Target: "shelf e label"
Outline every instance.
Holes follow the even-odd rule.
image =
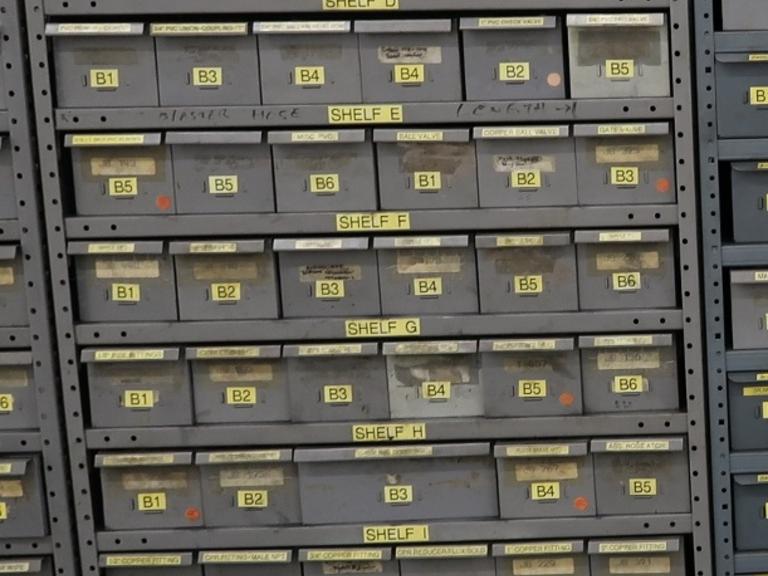
[[[400,124],[404,122],[404,114],[403,105],[397,104],[388,104],[386,105],[360,105],[346,106],[334,105],[328,106],[328,122],[333,125],[338,124]]]

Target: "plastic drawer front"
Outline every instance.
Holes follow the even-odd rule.
[[[364,129],[332,131],[274,132],[268,133],[268,141],[272,146],[277,212],[335,212],[359,210],[375,210],[377,206],[376,177],[373,143]]]
[[[140,215],[171,214],[175,212],[173,174],[170,149],[162,143],[162,136],[158,133],[141,134],[67,134],[64,145],[70,149],[76,210],[79,215]]]
[[[731,314],[733,349],[756,349],[768,347],[768,270],[732,270],[730,274],[731,294]]]
[[[765,79],[768,74],[768,62],[758,54],[740,53],[717,53],[715,57],[715,69],[717,81],[717,100],[718,134],[723,138],[765,137],[768,133],[768,83]]]
[[[186,358],[191,362],[196,422],[202,424],[276,422],[290,420],[287,370],[280,357],[280,346],[229,346],[225,347],[199,347],[186,349]]]
[[[84,322],[130,322],[176,320],[177,316],[175,278],[171,258],[160,241],[142,241],[138,242],[104,243],[72,242],[68,243],[68,254],[74,257],[80,320]]]
[[[48,534],[45,500],[46,496],[44,489],[39,457],[35,455],[13,455],[12,457],[4,456],[0,459],[0,539],[17,538],[38,538]]]
[[[0,327],[19,326],[25,326],[29,324],[28,312],[26,296],[26,286],[22,258],[22,252],[20,246],[12,244],[0,244]]]
[[[359,33],[360,57],[362,76],[363,102],[412,102],[459,101],[463,99],[461,73],[461,61],[458,36],[450,19],[436,19],[432,20],[395,20],[355,21],[355,31]]]
[[[686,576],[685,553],[681,545],[681,539],[677,538],[661,539],[643,539],[623,539],[591,540],[588,547],[590,558],[591,576],[607,576],[617,574],[635,575],[648,574],[663,574],[671,576]]]
[[[676,336],[670,334],[580,336],[579,342],[584,390],[584,407],[586,413],[601,413],[655,411],[676,411],[679,407],[679,395]]]
[[[576,205],[578,201],[576,183],[576,159],[573,139],[569,137],[570,127],[564,126],[524,126],[477,128],[473,129],[477,152],[479,199],[481,207],[532,207]]]
[[[570,65],[571,97],[576,98],[603,98],[664,97],[670,95],[670,75],[668,29],[665,15],[660,13],[631,14],[569,14],[567,18]]]
[[[280,280],[283,316],[287,318],[302,317],[326,317],[355,315],[368,316],[379,315],[381,311],[376,253],[369,249],[369,239],[362,237],[338,238],[278,239],[274,240],[274,250],[279,253]]]
[[[518,519],[587,516],[595,516],[595,486],[592,461],[587,441],[544,444],[539,443],[523,444],[497,444],[494,449],[497,463],[501,517]]]
[[[466,94],[468,100],[521,100],[558,99],[565,98],[563,46],[560,18],[556,16],[528,17],[495,17],[461,18]]]
[[[156,349],[84,349],[81,353],[81,362],[87,364],[91,425],[97,428],[168,426],[180,426],[193,424],[191,388],[187,362],[182,361],[179,348],[160,348]]]
[[[667,123],[647,124],[588,124],[575,126],[579,204],[584,205],[647,204],[674,203],[676,198],[674,142]]]
[[[640,439],[625,439],[591,440],[591,449],[594,458],[597,495],[597,511],[599,515],[653,514],[689,513],[690,509],[689,474],[688,459],[685,438],[644,438]]]
[[[56,102],[59,107],[68,108],[157,106],[159,102],[154,40],[144,34],[144,25],[140,23],[77,23],[47,24],[46,34],[53,37],[53,52],[56,81]]]
[[[478,312],[477,275],[474,249],[468,236],[445,236],[423,237],[408,236],[404,237],[376,237],[373,244],[378,253],[379,277],[382,313],[386,315],[426,314],[469,314]]]
[[[224,23],[153,23],[150,27],[150,32],[155,38],[156,45],[160,104],[166,106],[257,105],[261,104],[257,43],[256,38],[250,35],[249,25],[245,22]]]
[[[531,232],[523,234],[478,235],[476,239],[480,301],[481,312],[486,314],[564,311],[578,310],[578,294],[576,266],[576,252],[569,232],[540,233]]]
[[[389,401],[392,418],[430,418],[482,416],[484,411],[483,389],[479,377],[476,341],[421,341],[417,342],[388,342],[383,345],[384,354],[387,358],[387,372],[389,391]]]
[[[170,242],[170,253],[174,255],[178,294],[180,320],[261,319],[273,319],[278,317],[278,293],[274,256],[267,240],[213,240],[212,241]]]
[[[735,242],[768,242],[768,162],[761,161],[757,162],[752,162],[736,162],[731,164],[731,191],[733,234]]]
[[[734,474],[733,479],[733,489],[735,545],[737,550],[765,550],[768,533],[768,475],[763,473],[755,474]]]
[[[31,351],[10,351],[8,352],[0,352],[0,430],[11,430],[34,429],[39,427],[34,374],[32,366],[33,361]]]
[[[199,472],[192,462],[192,454],[188,452],[177,453],[97,454],[95,458],[95,466],[100,469],[103,505],[104,527],[108,530],[156,529],[171,528],[190,528],[203,526],[202,505]]]
[[[671,231],[667,229],[640,230],[579,230],[574,233],[577,246],[580,309],[585,310],[599,310],[653,308],[674,308],[677,302],[676,266]]]
[[[429,209],[478,208],[477,166],[475,144],[470,138],[470,129],[447,129],[395,130],[375,129],[373,135],[378,159],[378,180],[381,208],[410,210]]]
[[[579,540],[563,540],[559,541],[521,542],[512,542],[505,544],[494,544],[492,548],[496,564],[496,573],[500,575],[509,574],[516,576],[532,575],[546,571],[547,575],[556,576],[590,576],[589,562],[585,549],[584,542]]]
[[[731,448],[736,451],[743,450],[768,450],[768,374],[764,373],[744,372],[728,373],[728,400]]]
[[[577,415],[582,413],[582,387],[579,352],[575,348],[574,338],[547,338],[543,339],[481,340],[479,346],[481,367],[480,377],[485,399],[485,417],[528,417]]]
[[[300,523],[299,491],[296,465],[292,463],[292,450],[279,450],[242,451],[232,452],[204,452],[196,454],[196,463],[200,469],[205,526],[210,527],[284,525]]]
[[[343,343],[319,344],[284,345],[290,391],[291,413],[294,422],[377,420],[388,419],[390,414],[385,360],[380,354],[376,343],[353,344]]]
[[[380,521],[431,520],[467,518],[492,518],[498,516],[495,473],[488,443],[359,448],[297,449],[294,457],[298,463],[303,521],[306,525]],[[445,506],[446,501],[453,504],[449,507]]]
[[[275,211],[271,155],[268,145],[262,141],[262,132],[175,132],[166,134],[166,143],[170,145],[172,150],[177,210],[179,214],[258,213],[267,213]]]

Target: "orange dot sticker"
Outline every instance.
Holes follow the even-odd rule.
[[[170,197],[166,195],[161,195],[157,197],[156,202],[157,207],[161,210],[166,210],[170,209],[172,205],[172,201]]]
[[[656,183],[656,188],[657,192],[662,193],[669,193],[671,186],[671,181],[667,178],[659,178]]]
[[[573,501],[573,506],[576,510],[583,511],[587,510],[590,504],[588,498],[582,496],[576,497]]]
[[[562,406],[569,407],[573,405],[575,401],[574,395],[568,392],[560,393],[559,401]]]
[[[547,82],[549,86],[553,87],[557,87],[561,85],[562,81],[562,76],[558,73],[551,73],[547,75]]]
[[[185,517],[190,521],[196,521],[200,519],[201,515],[200,510],[196,507],[188,507],[185,512]]]

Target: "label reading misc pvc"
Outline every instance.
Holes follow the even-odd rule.
[[[315,143],[338,142],[340,138],[340,135],[338,131],[295,131],[290,133],[291,142],[298,143]]]
[[[666,451],[670,451],[670,442],[667,440],[629,440],[625,441],[610,441],[606,442],[606,450],[609,452],[645,452]]]
[[[505,452],[507,457],[532,457],[555,456],[562,456],[570,454],[570,445],[547,444],[537,445],[533,445],[521,445],[507,446]]]
[[[322,0],[322,10],[327,11],[355,11],[396,10],[400,10],[400,0]]]
[[[363,544],[413,542],[428,542],[430,538],[428,525],[420,524],[406,524],[402,525],[375,525],[363,527]]]
[[[341,232],[374,231],[386,231],[411,230],[410,216],[410,212],[372,212],[370,213],[340,213],[336,215],[336,231]]]
[[[668,541],[647,541],[601,542],[598,546],[598,552],[607,554],[622,553],[653,552],[664,552],[668,551]]]
[[[529,543],[509,544],[505,545],[504,550],[505,555],[518,555],[522,556],[550,554],[560,554],[573,552],[573,542],[547,542],[545,543]]]
[[[389,442],[418,441],[427,439],[427,427],[426,423],[392,423],[388,424],[356,424],[352,425],[352,442]]]
[[[427,457],[433,456],[433,446],[393,446],[391,447],[379,447],[361,448],[355,449],[354,456],[356,459],[397,458]]]
[[[403,559],[440,558],[461,558],[480,557],[487,556],[488,552],[488,545],[442,545],[440,546],[398,547],[396,550],[396,559]]]
[[[150,555],[110,555],[105,558],[105,563],[107,567],[128,567],[157,566],[182,566],[182,556],[173,554],[152,554]]]
[[[329,550],[308,550],[306,554],[306,560],[312,562],[321,561],[325,562],[342,561],[370,561],[383,559],[383,550],[351,549],[331,549]]]
[[[216,551],[200,552],[198,559],[199,563],[230,563],[234,564],[251,563],[278,563],[287,562],[291,559],[289,551],[282,551],[278,550],[274,551],[260,550],[262,551]]]
[[[420,318],[393,318],[391,319],[373,319],[345,320],[345,337],[350,338],[389,337],[416,336],[421,335]]]
[[[143,145],[145,141],[145,134],[78,134],[72,136],[71,141],[73,146],[116,146]]]
[[[157,361],[165,359],[165,350],[161,349],[148,349],[146,350],[99,350],[94,353],[94,361]]]
[[[403,105],[397,104],[390,104],[388,105],[362,105],[346,106],[334,105],[328,106],[328,122],[333,125],[342,124],[399,124],[404,123],[404,112]]]

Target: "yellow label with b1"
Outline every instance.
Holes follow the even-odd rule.
[[[442,176],[440,171],[424,171],[422,172],[414,172],[413,177],[414,189],[420,191],[439,191],[442,187]]]
[[[115,283],[111,285],[111,300],[115,302],[130,303],[136,303],[141,301],[141,285],[139,284]]]
[[[151,513],[165,512],[167,508],[167,503],[166,494],[163,492],[158,492],[154,493],[138,493],[136,496],[136,504],[138,512]]]
[[[91,88],[98,90],[114,90],[120,87],[120,80],[119,69],[91,69],[89,72],[89,84]]]
[[[122,404],[124,408],[132,410],[151,410],[156,404],[159,398],[155,391],[151,390],[125,390],[123,393]]]

